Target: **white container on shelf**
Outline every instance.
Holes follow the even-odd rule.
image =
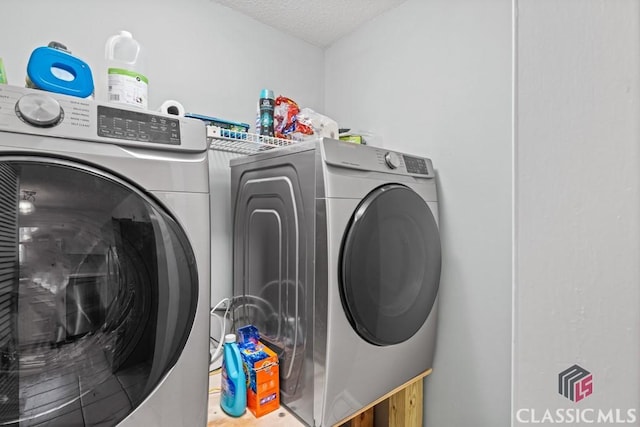
[[[127,31],[121,31],[107,40],[105,48],[105,58],[107,62],[107,82],[108,88],[107,101],[139,107],[146,109],[148,104],[148,80],[144,70],[144,59],[141,45],[133,38],[131,33]]]

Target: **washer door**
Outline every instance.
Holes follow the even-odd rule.
[[[55,159],[5,156],[0,161],[0,425],[38,425],[77,426],[116,425],[150,395],[177,360],[189,335],[195,314],[198,285],[194,254],[182,229],[160,205],[136,187],[117,177],[85,165]]]
[[[408,340],[420,329],[431,311],[438,292],[441,264],[441,249],[438,229],[434,216],[426,202],[410,188],[397,184],[388,184],[375,189],[362,200],[352,217],[345,233],[341,249],[339,279],[341,300],[346,314],[352,326],[359,335],[370,343],[382,346],[397,344]]]

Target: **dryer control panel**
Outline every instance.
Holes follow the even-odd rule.
[[[107,143],[125,146],[177,151],[206,151],[208,147],[204,126],[201,121],[115,104],[102,104],[92,100],[15,86],[0,85],[0,131],[21,133]]]
[[[331,165],[366,171],[390,173],[425,178],[434,178],[435,174],[431,160],[427,158],[418,157],[395,151],[387,150],[382,148],[362,145],[336,140],[325,138],[321,142],[324,159],[326,163]]]

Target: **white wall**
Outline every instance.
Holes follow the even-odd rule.
[[[96,99],[104,99],[106,81],[103,57],[106,39],[123,28],[129,30],[142,45],[146,55],[146,68],[149,79],[149,109],[157,109],[167,98],[180,101],[187,111],[254,124],[257,101],[262,87],[292,98],[302,105],[319,110],[323,106],[322,69],[323,58],[321,50],[236,12],[207,0],[172,1],[168,0],[112,0],[103,2],[76,0],[4,0],[2,4],[3,23],[0,27],[0,56],[4,61],[10,84],[23,86],[29,54],[36,48],[54,40],[64,43],[75,55],[89,64],[96,79]]]
[[[96,96],[104,96],[102,55],[106,38],[120,29],[129,29],[146,49],[150,83],[150,108],[157,108],[165,99],[178,99],[188,111],[253,123],[257,95],[264,86],[335,118],[341,126],[367,129],[379,135],[384,146],[431,157],[438,172],[443,253],[439,337],[433,374],[425,381],[425,424],[431,427],[508,425],[519,408],[549,409],[575,407],[557,393],[557,373],[575,362],[594,373],[594,392],[580,407],[628,409],[638,407],[639,281],[638,255],[640,251],[639,60],[639,3],[635,0],[513,0],[517,10],[516,150],[512,174],[512,0],[409,0],[323,51],[207,0],[167,1],[4,0],[2,16],[13,17],[0,26],[0,51],[11,84],[22,85],[30,51],[53,40],[61,41],[92,66],[98,84]],[[216,168],[212,177],[214,282],[213,303],[231,292],[230,256],[226,247],[229,196],[223,180],[229,155],[219,153],[211,158]],[[511,395],[512,202],[515,206],[515,263],[513,391]],[[515,200],[512,196],[512,177],[515,182]]]
[[[30,54],[36,47],[46,46],[51,39],[65,44],[75,55],[90,65],[96,84],[96,99],[104,101],[106,94],[104,49],[107,38],[122,29],[129,30],[143,46],[149,83],[149,109],[156,109],[168,98],[182,103],[187,111],[249,123],[254,127],[257,102],[261,88],[270,88],[278,95],[288,96],[303,106],[321,111],[324,102],[323,79],[323,54],[322,50],[208,0],[169,1],[165,0],[112,0],[105,2],[74,0],[4,0],[1,7],[4,19],[0,29],[0,56],[4,62],[10,84],[23,86]],[[211,153],[212,175],[211,179],[212,235],[212,305],[231,294],[231,228],[228,161],[235,155],[217,152]],[[212,318],[212,336],[219,337],[219,323]]]
[[[511,89],[512,73],[511,0],[409,0],[399,7],[379,17],[329,48],[325,57],[326,114],[336,119],[340,126],[365,128],[381,135],[385,147],[431,157],[438,173],[443,254],[438,340],[433,374],[425,380],[425,421],[429,427],[473,426],[486,427],[507,426],[510,421],[511,342],[511,300],[512,180]]]
[[[623,409],[627,421],[626,410],[639,408],[639,376],[640,229],[640,3],[635,0],[517,0],[517,38],[516,171],[515,175],[516,229],[514,361],[514,425],[525,425],[517,420],[518,410],[532,408],[541,416],[546,409]],[[593,374],[593,394],[577,404],[558,394],[558,373],[576,363]],[[520,419],[531,420],[530,412],[520,412]],[[639,420],[627,425],[640,425]]]

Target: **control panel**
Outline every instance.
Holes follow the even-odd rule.
[[[427,159],[409,156],[407,155],[402,155],[406,169],[408,173],[425,175],[429,175],[429,168],[427,165]]]
[[[323,139],[322,144],[323,155],[326,163],[336,166],[346,167],[366,171],[391,173],[426,178],[433,178],[435,175],[431,160],[381,148],[362,145],[341,141],[329,139]]]
[[[101,104],[92,100],[63,95],[32,89],[6,85],[0,85],[0,131],[13,132],[134,146],[167,150],[194,151],[205,151],[208,147],[204,126],[201,121],[125,106],[121,107],[116,104]]]
[[[180,138],[180,124],[178,119],[171,118],[134,111],[118,109],[99,105],[97,109],[97,114],[98,124],[97,128],[99,136],[110,138],[114,138],[157,143],[162,144],[170,144],[179,145],[181,141]]]

